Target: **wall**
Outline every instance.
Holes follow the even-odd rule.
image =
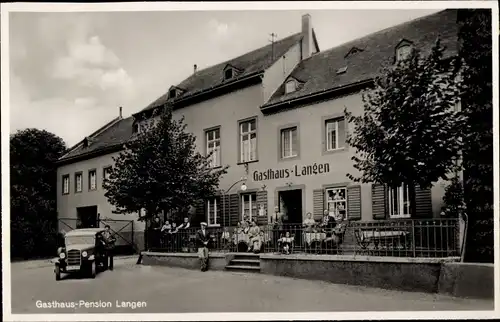
[[[440,263],[436,261],[420,261],[410,262],[406,259],[397,259],[383,258],[379,260],[375,258],[362,258],[358,259],[324,255],[319,256],[303,255],[277,256],[279,255],[261,255],[261,272],[265,274],[326,281],[338,284],[360,285],[364,286],[408,291],[437,292],[437,287],[440,271]]]
[[[226,189],[236,181],[245,175],[244,166],[238,165],[239,159],[239,128],[238,121],[256,116],[258,117],[257,126],[258,131],[262,120],[259,107],[262,103],[262,97],[261,84],[252,86],[209,100],[174,111],[173,116],[176,120],[184,116],[188,131],[192,132],[196,137],[196,144],[198,152],[205,153],[205,130],[211,128],[220,126],[221,144],[221,161],[223,165],[230,165],[229,173],[221,179],[220,187]],[[258,136],[258,154],[265,153],[259,146],[264,137]]]
[[[125,215],[112,213],[114,207],[108,203],[107,199],[104,195],[105,191],[102,186],[103,178],[103,168],[114,164],[112,158],[117,156],[118,152],[110,154],[61,166],[57,171],[57,206],[58,218],[69,218],[75,220],[66,220],[71,225],[75,225],[77,216],[77,207],[96,206],[101,219],[106,218],[118,220],[134,220],[133,227],[133,238],[132,235],[132,226],[125,222],[109,222],[111,228],[116,231],[123,229],[120,233],[128,240],[134,239],[139,246],[143,243],[143,238],[144,222],[137,222],[138,214]],[[97,172],[96,176],[97,180],[96,190],[89,191],[88,179],[88,171],[95,168]],[[83,181],[82,192],[75,193],[75,172],[83,172]],[[62,176],[67,174],[70,176],[70,193],[66,195],[62,195]],[[117,238],[117,246],[126,242],[121,238]]]
[[[152,252],[142,252],[142,265],[154,265],[172,267],[176,267],[190,269],[200,269],[200,265],[199,258],[197,253],[176,253],[172,254]],[[224,270],[226,265],[228,264],[228,260],[226,259],[226,255],[222,254],[215,254],[211,253],[209,257],[208,268],[211,270]]]
[[[298,43],[291,48],[286,54],[281,57],[271,66],[266,70],[262,81],[263,99],[264,102],[268,101],[273,94],[283,83],[300,61],[301,59],[301,50],[300,43]]]

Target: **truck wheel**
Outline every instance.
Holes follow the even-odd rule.
[[[96,261],[92,261],[90,271],[90,276],[91,278],[95,278],[96,277],[97,269],[96,265]]]
[[[56,281],[59,281],[61,278],[60,266],[58,265],[56,266],[55,267],[55,277]]]

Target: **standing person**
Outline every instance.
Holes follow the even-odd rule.
[[[107,260],[109,260],[110,261],[106,263],[107,268],[108,266],[111,271],[113,270],[113,253],[115,245],[116,239],[112,233],[109,225],[105,225],[105,230],[102,235],[105,243],[106,256]]]
[[[161,234],[160,231],[161,231],[161,227],[160,218],[157,216],[155,216],[150,226],[150,249],[154,248],[158,248]]]
[[[202,222],[201,224],[201,228],[198,232],[197,230],[196,239],[197,240],[198,252],[199,256],[201,265],[201,271],[205,271],[208,269],[209,245],[210,237],[208,231],[206,230],[207,224],[206,222]]]

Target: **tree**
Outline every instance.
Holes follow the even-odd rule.
[[[429,55],[425,55],[415,48],[407,58],[398,62],[394,65],[383,68],[381,76],[375,79],[374,87],[363,94],[364,111],[361,116],[356,116],[345,110],[346,119],[354,124],[354,131],[347,139],[348,144],[354,147],[357,153],[353,158],[354,166],[361,173],[358,177],[348,174],[349,179],[356,181],[380,183],[395,188],[407,183],[409,190],[411,213],[415,214],[416,209],[415,196],[415,185],[425,189],[440,179],[448,179],[448,175],[458,169],[460,165],[458,161],[463,147],[463,140],[466,118],[456,107],[459,100],[459,95],[463,89],[461,75],[465,67],[458,59],[444,60],[443,53],[445,49],[438,38]]]
[[[55,250],[55,240],[57,232],[56,198],[57,184],[57,169],[55,161],[65,153],[66,147],[62,139],[44,130],[32,129],[25,129],[10,136],[10,170],[11,192],[11,257],[16,258],[21,257],[28,258],[34,256],[46,256]]]
[[[460,26],[459,39],[461,44],[460,55],[470,68],[468,73],[464,75],[464,82],[467,88],[462,97],[462,104],[464,112],[467,116],[469,125],[464,148],[464,194],[470,223],[468,233],[466,257],[466,261],[493,262],[493,122],[492,100],[493,96],[492,81],[492,14],[490,9],[477,9],[473,10],[459,10],[459,22]]]
[[[109,179],[104,181],[105,195],[110,203],[116,207],[115,212],[124,214],[139,213],[144,209],[147,213],[140,216],[140,220],[148,219],[164,210],[184,209],[198,201],[212,195],[216,194],[220,177],[227,172],[227,167],[215,169],[210,166],[211,154],[204,156],[195,151],[195,136],[186,132],[186,125],[183,118],[179,121],[173,120],[171,109],[165,109],[160,117],[159,123],[143,131],[126,144],[125,149],[119,156],[114,159],[115,164],[110,171]]]

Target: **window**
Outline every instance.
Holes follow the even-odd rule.
[[[257,208],[256,193],[246,193],[248,194],[241,194],[241,199],[242,219],[252,220],[257,218]]]
[[[344,118],[335,119],[327,120],[325,125],[326,129],[326,150],[331,151],[339,149],[345,147],[345,122]]]
[[[96,171],[95,169],[93,170],[89,170],[88,177],[89,175],[89,190],[96,190],[97,186],[97,184],[96,179],[97,181],[96,175]]]
[[[230,68],[229,68],[224,71],[224,78],[225,80],[229,80],[229,79],[233,78],[233,70]]]
[[[297,127],[293,127],[287,129],[281,130],[281,157],[283,158],[287,158],[294,157],[298,155],[298,142]]]
[[[103,179],[109,179],[110,177],[111,166],[106,166],[108,167],[104,167],[103,170]]]
[[[332,188],[326,189],[326,193],[327,209],[330,215],[339,220],[343,220],[346,219],[347,209],[347,189],[344,187],[340,188]]]
[[[70,176],[68,175],[63,175],[62,178],[62,194],[69,194]]]
[[[176,97],[176,89],[171,89],[169,92],[169,98],[171,98],[171,99]]]
[[[246,162],[255,161],[257,157],[257,141],[256,122],[256,118],[248,121],[242,122],[240,124],[240,162]]]
[[[221,161],[220,138],[220,129],[216,129],[212,130],[206,131],[206,152],[208,156],[211,152],[212,154],[210,160],[210,166],[213,167],[217,167],[221,165]]]
[[[83,178],[83,177],[81,172],[77,173],[75,173],[75,192],[82,192]]]
[[[397,53],[396,57],[397,61],[401,61],[406,59],[409,58],[410,54],[411,54],[412,48],[410,45],[404,45],[398,48],[397,49]]]
[[[297,85],[295,80],[288,80],[290,81],[286,82],[285,89],[286,94],[296,91],[296,85]]]
[[[140,132],[140,128],[139,123],[135,123],[133,126],[133,133],[138,133]]]
[[[396,188],[388,188],[389,213],[390,218],[409,218],[410,216],[409,190],[408,185],[405,184],[401,186]]]
[[[217,198],[212,198],[207,201],[207,223],[209,226],[213,226],[218,225],[217,218],[218,205],[218,201]]]

